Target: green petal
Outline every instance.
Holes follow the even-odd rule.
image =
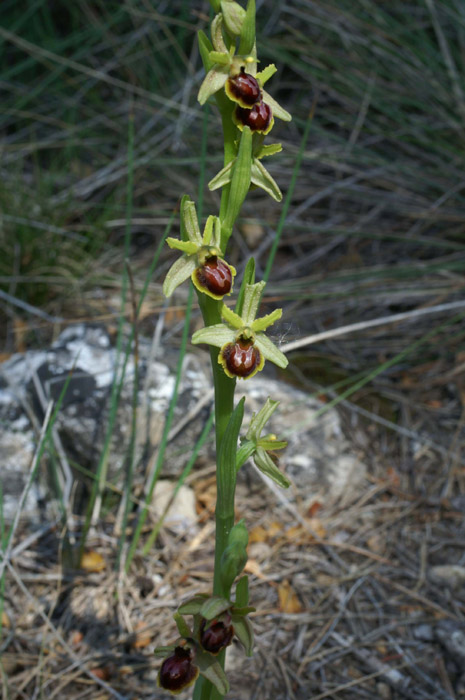
[[[184,255],[176,261],[171,267],[166,276],[163,285],[163,293],[166,297],[170,297],[175,289],[186,280],[189,278],[196,267],[196,262],[194,257]]]
[[[255,464],[259,470],[274,481],[280,486],[284,488],[287,488],[292,484],[283,473],[279,469],[268,454],[263,448],[259,447],[254,456],[254,460]]]
[[[283,449],[288,445],[287,441],[271,440],[260,438],[257,444],[264,449],[273,451]]]
[[[264,427],[279,404],[279,402],[272,400],[268,397],[262,409],[257,413],[252,416],[249,429],[246,435],[247,440],[251,440],[257,443],[264,428]]]
[[[242,328],[245,324],[242,318],[232,310],[223,303],[221,310],[221,315],[233,328],[238,329]]]
[[[257,156],[260,160],[261,158],[271,156],[278,153],[282,151],[282,144],[278,143],[270,144],[262,146]]]
[[[217,173],[217,174],[208,184],[209,190],[213,191],[230,183],[232,175],[232,169],[236,159],[233,159],[230,163]]]
[[[255,441],[250,438],[248,438],[246,442],[244,442],[238,450],[236,456],[236,471],[238,471],[248,459],[252,456],[255,451],[256,447]],[[249,433],[246,434],[249,435]]]
[[[169,237],[166,241],[168,245],[171,249],[175,249],[180,250],[188,255],[192,255],[196,253],[199,246],[195,243],[191,241],[181,241],[181,240]]]
[[[216,217],[212,215],[210,215],[207,220],[205,225],[204,232],[202,238],[202,245],[209,246],[211,241],[213,232],[213,228]]]
[[[199,51],[201,56],[205,71],[208,72],[212,66],[212,62],[210,61],[209,54],[212,51],[213,47],[210,41],[206,35],[202,30],[199,30],[197,34],[199,47]]]
[[[243,325],[251,326],[256,316],[261,299],[262,294],[266,284],[263,280],[262,282],[256,283],[252,285],[246,285],[243,304],[242,313]]]
[[[183,224],[189,240],[201,246],[202,242],[195,205],[195,204],[191,199],[186,197],[182,202],[181,215]]]
[[[227,343],[234,342],[235,338],[235,333],[223,324],[217,324],[200,329],[193,334],[191,342],[194,344],[205,343],[220,348]]]
[[[230,53],[223,53],[215,51],[209,51],[209,58],[212,64],[217,64],[226,66],[229,66],[231,61]]]
[[[217,64],[215,64],[206,76],[200,87],[197,98],[200,104],[203,105],[212,96],[221,89],[223,88],[229,75],[229,66],[224,66]]]
[[[279,105],[279,103],[274,100],[267,92],[263,90],[263,101],[271,107],[274,116],[284,121],[291,121],[292,117],[289,112],[288,112]]]
[[[205,600],[201,608],[200,613],[206,620],[212,620],[220,615],[231,607],[231,602],[228,600],[219,596],[213,596]]]
[[[256,78],[260,82],[262,86],[277,72],[277,68],[274,64],[270,64],[264,69],[256,74]]]
[[[186,615],[190,614],[194,615],[200,613],[201,608],[208,596],[200,594],[195,596],[181,605],[178,609],[178,613],[182,615]]]
[[[251,325],[251,329],[255,332],[262,332],[272,325],[281,318],[282,314],[282,309],[276,309],[269,314],[259,318],[253,321]]]
[[[287,367],[288,361],[286,357],[266,335],[262,333],[257,334],[255,344],[262,353],[264,357],[283,369]]]
[[[190,637],[192,635],[192,631],[182,616],[177,611],[173,616],[180,635],[181,637],[186,638]]]
[[[270,174],[258,159],[255,158],[252,165],[251,174],[251,182],[262,189],[276,201],[278,202],[282,201],[282,194],[279,187]]]

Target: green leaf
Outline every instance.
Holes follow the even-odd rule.
[[[251,180],[252,184],[259,187],[272,197],[276,201],[281,203],[283,196],[278,185],[271,175],[263,165],[258,158],[254,158],[251,170]]]
[[[270,106],[272,110],[273,116],[278,118],[284,121],[291,121],[292,117],[290,113],[283,109],[269,94],[263,89],[263,101]]]
[[[283,488],[288,488],[291,484],[291,483],[284,474],[280,471],[266,451],[262,448],[258,447],[256,453],[255,451],[254,460],[255,464],[259,470],[274,481]]]
[[[220,323],[200,329],[194,333],[191,340],[192,344],[206,343],[220,348],[227,343],[235,341],[235,333],[224,324]]]
[[[252,155],[252,133],[249,127],[244,127],[241,136],[238,154],[235,162],[233,168],[228,206],[225,218],[223,223],[228,232],[232,232],[232,228],[240,212],[242,205],[250,187],[251,177]]]
[[[205,71],[208,72],[211,68],[213,63],[210,59],[210,53],[214,49],[209,39],[205,33],[200,29],[197,34],[199,49]]]
[[[222,585],[224,590],[229,590],[237,576],[242,572],[247,562],[248,557],[246,548],[240,543],[235,543],[227,546],[221,558],[220,569],[220,576]]]
[[[200,610],[200,615],[207,620],[212,620],[216,618],[220,615],[228,610],[231,606],[231,602],[228,600],[219,596],[213,596],[205,600]]]
[[[252,416],[250,423],[249,429],[246,435],[247,440],[251,440],[257,443],[265,426],[278,406],[280,402],[272,400],[268,397],[262,409]]]
[[[213,684],[220,695],[222,697],[229,692],[229,683],[224,671],[218,661],[210,654],[199,649],[196,652],[196,657],[195,662],[198,666],[202,675]]]
[[[237,452],[236,457],[236,471],[238,471],[243,465],[254,453],[256,449],[256,443],[250,440],[243,443]]]
[[[249,536],[248,531],[243,518],[239,522],[234,525],[229,534],[228,539],[228,546],[237,545],[241,545],[244,549],[248,546]]]
[[[177,259],[168,271],[163,284],[163,293],[166,297],[170,297],[176,288],[178,286],[188,279],[194,271],[196,267],[196,260],[192,257],[187,257],[183,255],[182,257]]]
[[[248,577],[249,576],[245,575],[240,578],[236,586],[236,593],[235,606],[240,608],[248,606],[249,600]]]
[[[265,68],[261,71],[256,74],[256,77],[259,81],[262,86],[277,72],[277,68],[274,64],[270,64]]]
[[[191,637],[192,633],[191,629],[182,616],[182,615],[177,612],[173,616],[178,630],[181,637],[186,639]]]
[[[263,280],[261,282],[253,284],[247,284],[245,288],[242,313],[241,315],[245,325],[251,325],[255,319],[260,303],[262,294],[266,284]]]
[[[235,634],[243,645],[244,646],[246,655],[250,657],[253,653],[254,638],[253,629],[250,620],[246,617],[233,615],[233,622]]]
[[[253,50],[255,42],[255,15],[256,13],[255,0],[248,0],[245,16],[242,26],[240,42],[238,53],[241,55],[246,56],[250,54]]]
[[[218,493],[216,509],[216,517],[224,518],[234,517],[234,496],[236,484],[236,457],[238,438],[243,418],[245,397],[239,401],[231,416],[222,439],[218,456],[217,467],[217,489]]]
[[[233,0],[221,0],[221,8],[223,16],[223,22],[228,32],[231,36],[236,37],[240,35],[244,19],[246,15],[246,12],[243,7]]]
[[[286,357],[266,335],[262,333],[257,334],[255,344],[263,354],[264,357],[283,369],[287,368],[288,362]]]
[[[255,262],[254,258],[249,258],[245,268],[242,281],[235,308],[235,312],[240,316],[242,316],[244,297],[246,285],[253,285],[255,281]]]
[[[200,595],[195,596],[181,605],[178,609],[178,613],[182,615],[186,615],[190,614],[195,615],[199,613],[202,606],[205,602],[208,597],[207,595],[202,595],[198,594]]]

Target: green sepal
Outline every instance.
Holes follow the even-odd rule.
[[[254,320],[250,325],[251,329],[255,332],[261,332],[265,330],[272,325],[281,318],[282,314],[282,309],[276,309],[272,312],[264,316]]]
[[[242,311],[241,316],[243,320],[243,325],[248,326],[254,322],[260,303],[262,294],[266,284],[264,281],[253,284],[246,284]]]
[[[278,143],[263,145],[258,153],[257,158],[262,159],[260,158],[271,156],[276,154],[282,151],[282,144]]]
[[[190,628],[182,616],[182,615],[177,612],[173,614],[173,617],[180,635],[182,637],[186,639],[192,636],[192,632]]]
[[[291,114],[281,107],[278,102],[276,102],[264,89],[262,92],[263,101],[270,106],[274,117],[276,117],[284,121],[291,121],[292,119]]]
[[[201,236],[195,204],[186,194],[182,199],[181,204],[181,236],[182,240],[188,240],[197,243],[200,247],[202,244],[202,236]]]
[[[247,606],[249,601],[248,577],[249,576],[245,575],[240,578],[236,586],[236,590],[235,607],[242,608]]]
[[[196,267],[196,263],[194,257],[187,257],[183,255],[175,261],[169,270],[165,278],[163,285],[163,293],[166,297],[170,297],[176,288],[178,286],[188,279],[194,271]]]
[[[238,37],[241,33],[243,22],[246,16],[246,12],[243,7],[233,0],[221,0],[221,9],[223,16],[223,22],[229,34],[234,37]]]
[[[178,609],[178,613],[182,615],[186,615],[190,614],[195,615],[199,613],[208,596],[204,594],[200,594],[195,596],[181,605]]]
[[[221,310],[221,315],[233,328],[238,329],[243,328],[244,324],[242,317],[237,314],[228,307],[223,303]]]
[[[209,621],[214,619],[231,608],[231,603],[228,599],[217,596],[212,596],[205,601],[201,607],[200,611],[200,615],[204,618]]]
[[[221,323],[205,327],[199,330],[194,333],[191,340],[192,344],[206,343],[220,348],[228,342],[233,342],[235,338],[235,333],[228,328],[223,324]]]
[[[252,184],[259,187],[272,197],[276,201],[281,203],[283,196],[279,187],[276,182],[258,158],[254,158],[251,170],[251,180]]]
[[[263,407],[258,412],[253,414],[248,431],[246,435],[247,440],[251,440],[257,443],[265,426],[280,403],[268,397]]]
[[[216,52],[227,54],[228,50],[224,41],[222,31],[223,17],[220,11],[214,18],[211,25],[211,33],[213,48]]]
[[[230,162],[213,177],[208,184],[208,188],[213,191],[230,183],[232,175],[232,169],[236,160],[234,159]]]
[[[237,300],[235,308],[235,313],[242,317],[244,297],[246,285],[253,285],[255,282],[255,262],[254,258],[250,258],[248,261],[244,270],[243,277]]]
[[[227,54],[215,51],[209,51],[209,57],[211,64],[217,64],[225,66],[227,65],[229,66],[231,62],[230,54]]]
[[[209,56],[213,50],[213,46],[207,35],[200,29],[197,34],[199,49],[204,68],[206,73],[210,70],[213,64]]]
[[[172,653],[173,653],[177,645],[178,644],[172,644],[172,645],[156,647],[153,652],[156,657],[158,658],[162,658],[166,657]]]
[[[264,358],[271,361],[279,367],[285,369],[288,365],[288,361],[286,357],[264,333],[259,333],[256,337],[255,344],[263,354]]]
[[[291,483],[275,464],[269,455],[263,448],[259,446],[254,455],[254,460],[255,464],[260,471],[270,478],[276,483],[283,488],[288,488],[291,484]]]
[[[234,223],[236,221],[245,198],[250,188],[251,176],[252,154],[252,133],[249,127],[244,127],[241,136],[238,154],[232,170],[231,184],[227,212],[223,224],[223,228],[226,232],[227,238],[231,234]],[[222,250],[226,249],[227,240],[222,241]]]
[[[236,457],[236,473],[243,465],[254,453],[256,449],[256,445],[254,441],[248,440],[242,444],[237,452]]]
[[[254,48],[256,31],[255,26],[255,17],[256,13],[255,0],[248,0],[248,2],[242,26],[240,37],[240,41],[238,53],[244,56],[251,54]]]
[[[270,64],[265,68],[261,71],[257,73],[255,77],[259,81],[262,86],[277,72],[277,68],[274,64]]]
[[[195,662],[199,669],[201,674],[209,681],[213,684],[221,697],[225,696],[229,691],[229,683],[225,674],[219,662],[215,658],[215,657],[199,648],[196,652]]]
[[[244,647],[246,655],[250,657],[253,653],[254,637],[253,629],[250,621],[247,617],[241,616],[232,616],[234,630],[236,635]]]
[[[207,74],[201,85],[197,96],[198,102],[202,105],[206,103],[206,101],[223,87],[229,75],[229,66],[225,65],[215,64]]]
[[[184,241],[170,237],[165,240],[171,249],[176,249],[180,250],[188,255],[192,255],[196,253],[198,249],[198,245],[196,243],[189,241]]]

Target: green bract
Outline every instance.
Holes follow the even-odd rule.
[[[287,367],[288,361],[285,356],[263,332],[280,318],[283,310],[277,309],[270,314],[260,318],[256,318],[257,312],[265,282],[261,282],[251,285],[246,285],[243,304],[242,315],[239,315],[223,304],[221,314],[227,323],[216,324],[203,328],[193,334],[192,344],[205,343],[221,348],[218,360],[230,377],[223,360],[224,347],[241,339],[251,343],[261,354],[263,361],[250,376],[261,370],[265,359],[269,360],[283,369]]]
[[[236,273],[235,268],[224,261],[221,255],[221,226],[219,218],[215,216],[209,216],[202,236],[200,232],[195,205],[188,197],[184,197],[181,206],[181,229],[187,241],[168,237],[167,242],[170,247],[182,251],[183,255],[171,267],[166,276],[163,286],[163,292],[166,297],[170,297],[176,287],[190,277],[198,290],[217,300],[223,299],[224,294],[216,293],[207,288],[199,279],[198,271],[203,269],[210,259],[219,260],[229,271],[231,275],[231,286],[227,293],[232,292],[232,281]]]

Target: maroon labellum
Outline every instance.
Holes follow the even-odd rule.
[[[240,339],[233,343],[229,343],[222,348],[221,355],[221,361],[225,369],[229,375],[242,378],[247,378],[259,368],[262,361],[260,350],[254,346],[252,341],[248,341]]]
[[[207,651],[213,654],[217,654],[231,643],[234,633],[233,625],[226,625],[222,622],[217,620],[213,620],[208,627],[206,627],[207,621],[203,620],[200,626],[200,641],[203,648]]]
[[[229,266],[217,256],[207,259],[204,265],[197,268],[194,273],[197,281],[201,287],[205,288],[210,292],[218,296],[222,296],[227,294],[231,291],[233,275]]]
[[[158,678],[160,687],[175,693],[185,688],[195,681],[199,674],[199,670],[192,662],[192,655],[191,651],[182,647],[178,646],[170,657],[166,658],[161,667]]]
[[[248,126],[253,132],[257,132],[265,134],[269,132],[273,124],[273,117],[271,108],[265,102],[261,101],[248,110],[240,106],[236,106],[234,114],[235,122],[243,126]]]
[[[237,102],[245,108],[253,106],[259,100],[261,95],[260,86],[255,77],[245,72],[244,68],[242,68],[240,73],[233,77],[228,78],[225,87],[226,93],[230,99]]]

